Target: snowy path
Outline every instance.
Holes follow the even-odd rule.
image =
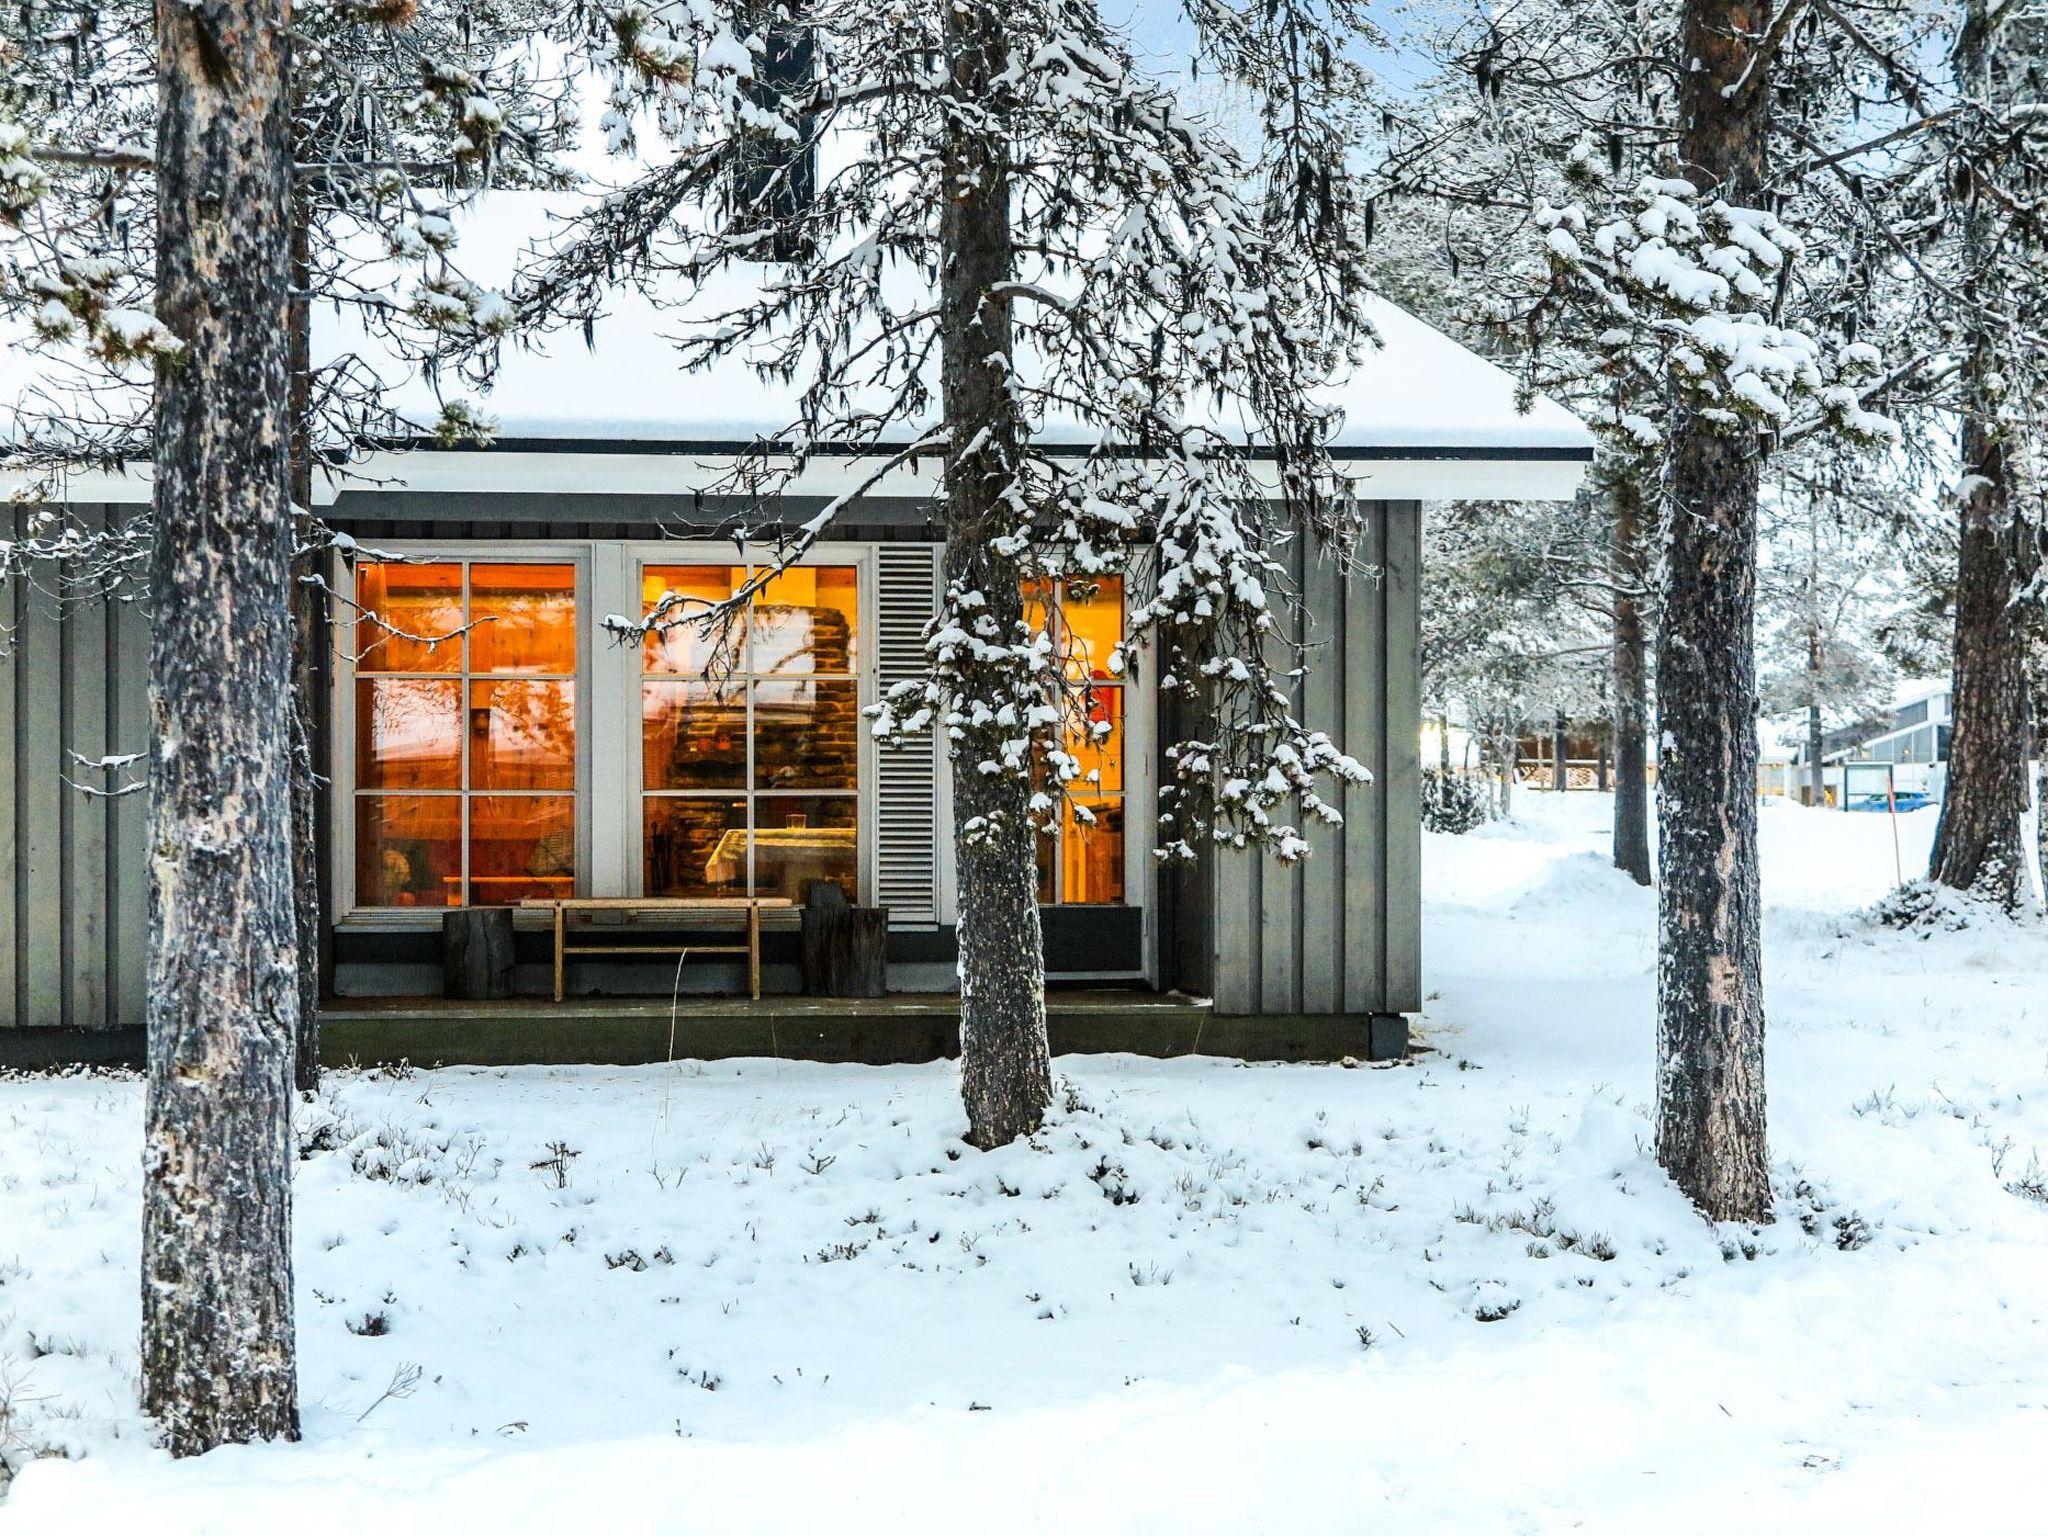
[[[298,1272],[308,1444],[226,1452],[177,1467],[150,1451],[132,1407],[137,1084],[96,1078],[0,1082],[0,1402],[1,1448],[61,1447],[79,1459],[31,1463],[0,1508],[0,1531],[603,1531],[1420,1531],[2044,1529],[2030,1470],[2048,1455],[2048,1207],[2022,1192],[2048,1142],[2048,1015],[2036,1003],[2048,937],[1967,931],[1926,940],[1867,930],[1852,915],[1891,884],[1892,846],[1884,818],[1775,809],[1764,813],[1778,1225],[1759,1233],[1706,1228],[1645,1158],[1653,969],[1650,900],[1602,862],[1604,801],[1529,797],[1530,825],[1428,844],[1429,1057],[1385,1071],[1075,1057],[1059,1064],[1075,1095],[1036,1147],[960,1153],[949,1068],[859,1069],[756,1062],[678,1068],[462,1071],[341,1078],[301,1129]],[[1905,820],[1909,869],[1932,831],[1925,813]],[[410,1395],[375,1401],[404,1365],[422,1370]]]

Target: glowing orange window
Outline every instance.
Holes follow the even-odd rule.
[[[1030,583],[1026,590],[1027,621],[1048,634],[1071,685],[1064,749],[1079,765],[1056,834],[1039,839],[1038,895],[1043,904],[1122,904],[1125,900],[1125,679],[1111,668],[1111,656],[1124,637],[1124,588],[1119,576]]]
[[[529,896],[574,895],[577,869],[577,570],[570,564],[448,560],[431,562],[359,562],[356,572],[354,871],[359,906],[393,908],[512,904]]]
[[[852,565],[796,566],[769,580],[746,603],[730,604],[749,581],[748,567],[724,565],[648,565],[642,572],[642,612],[657,625],[642,647],[642,873],[644,893],[676,896],[777,895],[801,902],[813,880],[831,881],[858,900],[859,570]]]

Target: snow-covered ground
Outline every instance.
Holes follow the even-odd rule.
[[[1386,1070],[1067,1058],[1068,1099],[1035,1145],[965,1152],[949,1067],[862,1070],[769,1062],[339,1075],[301,1124],[297,1256],[306,1442],[169,1462],[134,1412],[138,1083],[100,1078],[0,1081],[0,1446],[26,1465],[0,1509],[0,1531],[285,1532],[1026,1531],[2044,1530],[2037,1469],[2048,1457],[2048,1002],[2048,937],[1990,926],[1926,938],[1873,929],[1855,915],[1894,880],[1888,820],[1775,806],[1763,812],[1778,1223],[1755,1232],[1700,1223],[1646,1157],[1654,979],[1650,897],[1604,867],[1605,799],[1524,797],[1521,824],[1428,843],[1428,1054]],[[1933,813],[1903,819],[1905,868],[1922,865]]]

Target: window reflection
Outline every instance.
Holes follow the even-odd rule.
[[[453,681],[375,678],[356,681],[357,733],[356,775],[359,787],[386,789],[456,789],[460,787],[462,750],[459,713],[459,684]]]
[[[463,567],[459,564],[365,563],[357,565],[357,671],[443,674],[461,672],[463,662]]]
[[[575,895],[575,803],[570,796],[480,795],[470,799],[469,868],[469,901],[475,905],[504,905],[530,898],[564,897]]]
[[[1124,587],[1120,576],[1028,582],[1025,590],[1027,618],[1048,632],[1059,651],[1071,686],[1063,749],[1077,761],[1079,776],[1067,786],[1071,801],[1063,808],[1057,833],[1040,838],[1038,853],[1038,898],[1042,903],[1115,904],[1125,901],[1125,702],[1123,677],[1109,668],[1124,631]]]
[[[1115,904],[1124,901],[1124,800],[1120,798],[1078,801],[1069,807],[1063,821],[1060,839],[1060,902],[1083,904]]]
[[[766,582],[730,632],[726,649],[687,626],[649,637],[643,652],[642,743],[646,891],[674,895],[780,895],[801,902],[807,881],[828,878],[856,898],[859,746],[858,567],[847,565],[798,566]],[[745,567],[707,565],[646,567],[642,591],[648,613],[670,593],[690,600],[680,611],[698,611],[739,591],[749,577]]]
[[[687,621],[707,613],[711,606],[730,597],[745,583],[745,566],[646,566],[642,580],[643,617],[651,619],[659,612],[663,627],[649,632],[644,641],[644,669],[650,673],[690,677],[727,673],[739,668],[744,637],[744,614],[707,632],[701,624]]]
[[[754,605],[751,671],[757,675],[815,674],[852,675],[855,670],[857,571],[854,567],[812,567],[792,567],[765,584]]]
[[[1077,760],[1079,775],[1072,787],[1076,793],[1120,791],[1124,788],[1123,691],[1120,687],[1091,686],[1082,693],[1078,718],[1069,723],[1066,750]]]
[[[735,790],[745,788],[749,737],[744,682],[664,680],[648,679],[642,686],[643,744],[643,783],[648,790],[712,789]]]
[[[471,671],[488,673],[573,674],[576,666],[576,572],[574,566],[529,564],[493,565],[477,564],[470,566]]]
[[[860,721],[856,682],[769,680],[754,684],[754,785],[762,789],[849,789],[856,786]]]
[[[355,875],[359,904],[388,907],[514,903],[528,896],[574,894],[576,869],[577,697],[577,570],[570,563],[452,562],[419,564],[363,561],[357,565],[358,644],[366,648],[356,686]]]
[[[568,681],[472,682],[471,687],[470,787],[500,790],[575,789],[575,683]]]
[[[441,907],[461,903],[461,799],[458,795],[406,796],[374,794],[356,797],[356,885],[359,902],[386,907]]]
[[[748,801],[741,799],[657,795],[644,801],[645,894],[673,897],[741,896],[747,894],[747,856]]]
[[[850,901],[856,900],[856,803],[855,797],[762,795],[755,800],[754,860],[757,895],[785,897],[801,903],[810,880],[829,880],[839,885]]]

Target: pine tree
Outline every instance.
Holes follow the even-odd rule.
[[[895,689],[874,722],[883,740],[934,729],[951,759],[960,908],[963,1091],[973,1143],[992,1147],[1035,1129],[1050,1098],[1034,844],[1069,815],[1089,824],[1081,744],[1102,739],[1054,605],[1027,606],[1025,584],[1081,588],[1120,575],[1132,599],[1112,672],[1151,646],[1162,691],[1198,724],[1169,749],[1157,841],[1167,859],[1251,845],[1292,860],[1307,850],[1301,823],[1339,819],[1318,788],[1365,775],[1291,705],[1300,647],[1278,551],[1288,539],[1314,537],[1320,558],[1348,561],[1359,517],[1349,484],[1324,447],[1337,421],[1316,393],[1366,338],[1363,277],[1342,138],[1353,69],[1338,44],[1365,24],[1352,0],[1199,1],[1189,7],[1204,70],[1230,81],[1256,116],[1255,145],[1242,152],[1135,67],[1128,39],[1088,0],[926,0],[887,9],[844,0],[775,7],[721,1],[600,8],[594,32],[613,82],[612,140],[630,148],[649,104],[677,153],[596,209],[523,289],[522,315],[597,319],[612,283],[636,280],[679,300],[686,363],[740,356],[795,396],[788,426],[747,455],[733,488],[769,498],[816,455],[855,460],[862,487],[795,529],[736,597],[707,609],[664,603],[627,630],[720,623],[891,469],[916,461],[939,465],[945,490],[933,509],[946,540],[944,598],[928,637],[929,676]],[[1074,453],[1047,451],[1047,420],[1067,421]],[[742,296],[720,306],[698,298],[731,273]]]
[[[1809,804],[1824,804],[1825,742],[1828,730],[1882,722],[1887,729],[1896,668],[1880,647],[1879,636],[1906,601],[1897,561],[1898,507],[1909,502],[1911,485],[1900,464],[1841,443],[1822,442],[1775,457],[1767,468],[1761,504],[1763,546],[1758,588],[1760,685],[1766,715],[1801,714],[1806,764],[1804,791]]]
[[[2023,824],[2029,805],[2028,765],[2033,736],[2026,668],[2028,626],[2018,607],[2038,568],[2041,519],[2029,512],[2026,486],[2041,390],[2040,369],[2013,344],[2046,313],[2039,244],[2043,230],[2032,189],[2043,168],[2039,130],[2014,115],[2033,106],[2044,20],[2027,6],[1967,1],[1957,19],[1951,50],[1961,120],[1950,147],[1949,174],[1957,290],[1968,298],[1953,314],[1959,325],[1961,435],[1960,532],[1956,586],[1951,755],[1941,819],[1930,861],[1931,879],[2015,910],[2030,898]]]
[[[407,422],[385,407],[383,377],[350,353],[314,360],[311,328],[316,307],[348,310],[389,355],[433,364],[453,334],[493,329],[505,318],[499,300],[460,273],[451,208],[488,185],[562,185],[558,157],[573,129],[566,81],[527,62],[521,39],[555,10],[540,0],[314,0],[294,7],[292,270],[290,321],[291,494],[297,517],[294,576],[294,897],[300,947],[300,1035],[295,1044],[295,1082],[307,1090],[317,1081],[321,953],[318,792],[309,702],[320,681],[331,613],[322,575],[330,544],[311,509],[317,478],[340,474],[359,448],[432,430],[474,435],[481,425],[458,396],[440,422]],[[161,333],[149,323],[154,175],[150,110],[156,17],[147,5],[94,14],[37,3],[26,7],[17,35],[0,34],[9,79],[0,89],[0,122],[13,121],[23,194],[14,213],[26,247],[0,276],[0,311],[24,312],[43,342],[58,384],[17,405],[9,457],[18,470],[126,463],[149,454],[150,394],[124,385]],[[83,585],[146,592],[146,518],[102,534],[54,524],[9,552],[13,569],[45,568],[60,555]],[[415,285],[408,299],[394,299],[409,268]]]
[[[175,1453],[297,1433],[290,1270],[290,1089],[317,1064],[307,939],[319,916],[294,890],[294,853],[309,854],[310,751],[276,706],[294,692],[292,603],[323,540],[308,514],[313,460],[420,427],[385,408],[380,381],[352,356],[313,366],[307,312],[314,297],[360,308],[401,355],[431,356],[449,335],[499,327],[503,303],[464,278],[449,258],[454,227],[423,187],[481,185],[516,141],[534,166],[561,137],[550,94],[515,67],[504,72],[510,112],[463,60],[504,46],[464,29],[506,6],[318,3],[298,8],[252,0],[94,13],[30,1],[0,38],[0,214],[16,232],[0,282],[0,313],[25,317],[51,359],[51,383],[15,411],[10,468],[154,460],[156,496],[147,514],[101,535],[67,525],[59,508],[31,512],[31,537],[6,545],[0,575],[47,573],[147,599],[152,633],[152,833],[143,1314],[143,1400]],[[318,618],[297,627],[302,659],[326,638]],[[411,301],[394,300],[403,266],[418,274]],[[453,403],[446,424],[473,426],[473,414]]]
[[[285,602],[293,539],[286,480],[289,442],[286,328],[290,269],[290,36],[279,0],[217,0],[205,7],[168,7],[159,37],[157,318],[170,336],[157,393],[151,592],[152,805],[143,1261],[143,1401],[175,1455],[197,1454],[225,1442],[298,1437],[291,1277],[289,1103],[298,1007],[291,881],[290,738],[276,702],[290,687],[291,640]]]

